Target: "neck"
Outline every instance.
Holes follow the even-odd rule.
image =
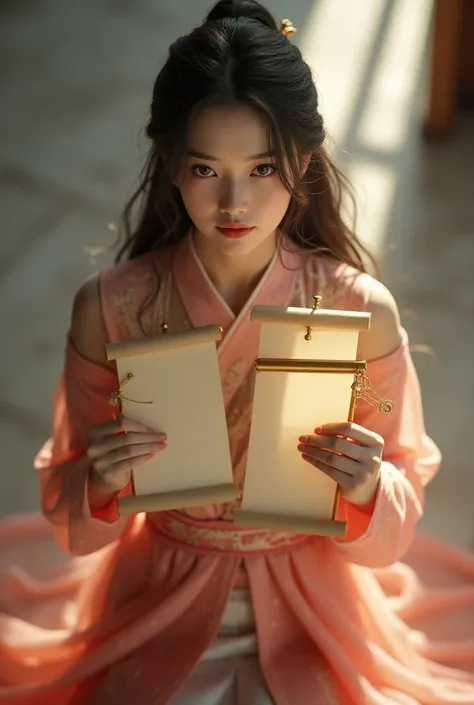
[[[215,247],[210,246],[205,237],[195,233],[194,238],[194,246],[200,261],[216,289],[237,316],[254,290],[275,253],[276,245],[276,233],[268,238],[256,248],[246,255],[232,256],[216,251]]]

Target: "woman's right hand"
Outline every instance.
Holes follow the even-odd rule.
[[[105,493],[114,493],[124,488],[129,483],[132,469],[145,462],[158,452],[166,448],[166,435],[152,430],[139,423],[120,416],[115,420],[91,428],[88,433],[87,454],[92,466],[91,480],[97,488]]]

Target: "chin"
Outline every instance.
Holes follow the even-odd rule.
[[[227,238],[223,235],[218,235],[217,245],[221,251],[238,254],[247,254],[258,249],[268,247],[273,247],[275,244],[275,238],[273,237],[271,232],[263,237],[261,232],[257,230],[237,239]],[[212,241],[216,242],[215,236]]]
[[[272,231],[264,237],[257,225],[254,231],[240,238],[227,238],[213,227],[204,227],[200,228],[199,225],[195,225],[196,229],[195,231],[198,241],[207,250],[213,250],[223,256],[234,257],[247,256],[266,246],[273,249],[275,245],[275,239],[272,235]]]
[[[255,251],[262,245],[262,241],[255,242],[251,237],[246,237],[236,240],[226,240],[223,238],[218,242],[216,246],[222,254],[230,256],[239,256],[248,255]]]

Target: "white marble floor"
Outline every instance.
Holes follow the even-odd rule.
[[[37,488],[31,460],[48,433],[53,389],[61,367],[65,336],[73,293],[86,275],[111,260],[110,251],[97,256],[93,250],[114,242],[107,223],[115,220],[126,196],[131,192],[145,149],[139,134],[144,126],[153,78],[170,42],[202,19],[209,4],[206,0],[160,0],[99,0],[94,3],[68,3],[63,0],[10,0],[0,4],[0,88],[3,102],[0,117],[0,311],[3,329],[0,374],[0,440],[4,465],[0,477],[0,514],[37,508]],[[383,258],[385,277],[397,296],[414,345],[431,351],[414,353],[424,392],[427,428],[445,453],[442,471],[430,488],[422,527],[466,547],[474,548],[474,478],[471,442],[473,421],[474,375],[472,365],[474,339],[474,117],[461,117],[449,142],[427,146],[420,138],[420,109],[423,103],[425,62],[431,0],[336,0],[295,0],[291,8],[281,0],[274,0],[271,6],[277,16],[290,16],[299,31],[296,38],[314,71],[334,148],[354,178],[362,202],[361,233]]]

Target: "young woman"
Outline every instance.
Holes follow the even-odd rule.
[[[442,544],[413,536],[423,509],[424,488],[439,467],[439,451],[425,433],[418,383],[394,299],[383,285],[366,272],[367,253],[339,214],[345,181],[327,155],[317,94],[308,66],[265,9],[253,0],[224,0],[216,5],[203,25],[171,46],[169,56],[155,83],[147,132],[151,147],[141,186],[126,213],[127,237],[116,264],[85,283],[74,302],[64,372],[56,393],[52,437],[37,457],[45,522],[17,517],[2,524],[0,539],[10,550],[7,569],[0,575],[0,701],[12,703],[145,703],[181,705],[255,704],[300,705],[474,702],[474,610],[474,559]],[[207,507],[118,518],[116,497],[128,491],[131,470],[154,454],[166,453],[166,435],[115,415],[108,398],[117,388],[117,372],[105,359],[104,344],[159,334],[163,320],[175,331],[214,323],[225,331],[218,352],[235,480],[244,484],[258,334],[248,315],[256,304],[309,306],[315,292],[323,296],[325,307],[372,312],[371,332],[361,335],[359,357],[369,360],[369,375],[376,389],[396,402],[391,416],[360,403],[353,425],[337,420],[321,429],[302,428],[294,447],[314,469],[335,479],[341,486],[340,516],[349,524],[344,540],[238,527],[233,520],[234,505]],[[71,558],[62,564],[51,550],[51,533]],[[399,561],[409,550],[418,572]]]

